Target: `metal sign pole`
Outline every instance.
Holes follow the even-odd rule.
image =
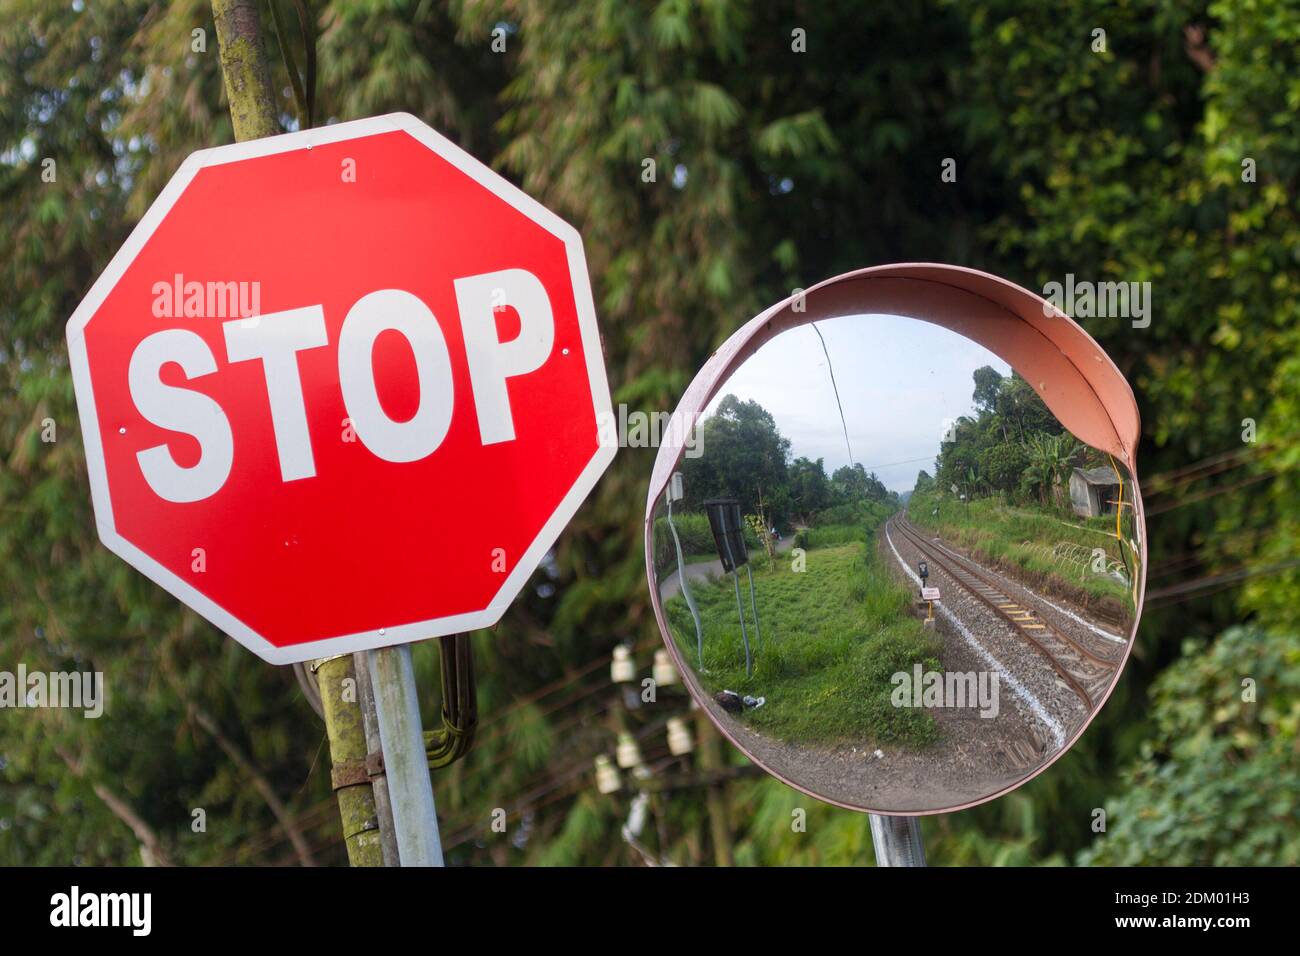
[[[870,824],[877,865],[881,867],[923,867],[927,865],[920,833],[919,818],[912,816],[888,816],[869,813]]]
[[[394,828],[401,866],[440,866],[444,864],[413,670],[410,644],[366,651],[382,746]]]
[[[738,569],[732,569],[738,611],[745,651],[746,671],[746,677],[752,677],[752,654],[743,615],[743,611],[738,580]]]
[[[761,626],[757,610],[755,592],[751,568],[749,564],[745,564],[748,578],[749,590],[751,601],[751,608],[754,618],[756,633],[756,644],[761,651],[763,647],[763,641],[761,631]]]
[[[378,718],[367,656],[364,651],[353,654],[357,688],[357,695],[362,717],[362,723],[368,755],[378,754],[382,756],[383,751],[378,722]],[[368,767],[372,787],[384,866],[395,867],[400,865],[398,850],[394,829],[387,779],[383,771],[376,773],[372,767]]]

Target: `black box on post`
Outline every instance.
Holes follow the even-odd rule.
[[[748,563],[748,555],[743,533],[743,521],[738,500],[733,498],[708,499],[704,503],[716,547],[725,572],[730,572]]]

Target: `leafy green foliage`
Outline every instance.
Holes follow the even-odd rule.
[[[1127,792],[1106,803],[1107,829],[1079,859],[1084,864],[1199,866],[1294,866],[1300,863],[1300,825],[1293,798],[1300,786],[1300,768],[1295,757],[1300,726],[1300,640],[1240,626],[1227,631],[1207,648],[1189,644],[1182,659],[1162,674],[1153,687],[1153,735],[1143,744],[1141,758],[1127,774]]]
[[[941,442],[934,481],[943,489],[956,489],[971,498],[979,494],[1002,493],[1022,500],[1033,494],[1042,502],[1060,505],[1071,466],[1085,464],[1083,446],[1065,432],[1045,404],[1017,372],[1005,377],[987,365],[973,372],[976,417],[964,416],[955,421]]]
[[[684,459],[681,466],[686,496],[684,505],[693,510],[702,510],[704,501],[713,498],[736,497],[744,514],[782,514],[784,502],[788,500],[788,465],[790,442],[778,430],[772,415],[754,400],[742,401],[728,394],[698,429],[699,457]]]
[[[1300,472],[1300,222],[1295,77],[1300,74],[1300,6],[1293,0],[1160,0],[1049,5],[1000,0],[900,4],[459,0],[450,4],[333,0],[319,4],[321,115],[335,120],[409,109],[500,169],[583,231],[616,401],[651,410],[670,409],[709,352],[758,309],[843,270],[886,261],[946,261],[986,268],[1032,288],[1064,278],[1153,282],[1154,315],[1147,329],[1107,318],[1085,323],[1133,383],[1145,425],[1139,472],[1151,476],[1242,446],[1243,419],[1256,421],[1260,437],[1238,469],[1158,486],[1165,511],[1149,521],[1153,587],[1227,570],[1268,573],[1147,615],[1124,678],[1079,745],[1029,785],[989,806],[924,822],[932,862],[1062,863],[1091,843],[1090,810],[1135,784],[1120,778],[1155,728],[1146,689],[1175,660],[1198,669],[1225,627],[1253,615],[1264,643],[1299,632]],[[0,863],[136,863],[152,853],[104,796],[131,805],[173,862],[294,862],[281,825],[236,764],[191,717],[195,706],[210,715],[286,803],[322,863],[342,861],[319,727],[288,672],[261,665],[96,544],[63,340],[62,323],[187,153],[231,140],[206,2],[0,0],[0,625],[0,665],[104,670],[111,702],[101,721],[5,713],[0,728]],[[626,803],[594,794],[587,769],[613,739],[605,664],[615,642],[633,639],[642,665],[657,638],[645,585],[640,507],[653,453],[624,451],[528,591],[495,632],[475,635],[483,723],[474,752],[434,781],[450,858],[463,864],[635,862],[618,837]],[[866,820],[762,779],[729,786],[738,863],[859,864],[871,856]],[[1296,754],[1263,733],[1224,752],[1223,786],[1258,793],[1255,808],[1219,793],[1270,841],[1260,859],[1286,860],[1287,822],[1268,815],[1279,793],[1293,792]],[[704,795],[686,790],[665,806],[666,854],[681,863],[708,861]],[[1152,839],[1122,801],[1114,815],[1143,863],[1178,853],[1178,824]],[[829,509],[816,475],[792,465],[790,513],[805,523]],[[420,645],[416,660],[421,687],[437,686],[436,655]],[[978,456],[961,468],[999,481],[1011,465]],[[510,839],[486,833],[491,808],[509,809]],[[275,66],[284,124],[293,124],[287,77]],[[1188,700],[1217,700],[1212,682],[1187,684]],[[941,158],[956,159],[958,182],[938,183]],[[491,51],[491,30],[509,25],[506,53]],[[1278,673],[1259,680],[1261,705],[1277,692]],[[1088,49],[1096,25],[1107,28],[1107,52]],[[193,808],[208,809],[207,833],[191,830]],[[807,809],[807,833],[791,831],[792,809]],[[795,25],[807,31],[807,54],[790,49]],[[1011,421],[1031,389],[997,410]],[[193,30],[206,30],[206,52],[193,51]],[[1256,163],[1256,181],[1243,182],[1243,159]],[[56,161],[57,179],[43,182],[44,159]],[[822,526],[855,520],[823,513]],[[41,440],[47,417],[59,439]]]

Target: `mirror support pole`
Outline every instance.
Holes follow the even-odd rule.
[[[870,824],[877,866],[884,867],[923,867],[927,865],[919,827],[919,818],[914,816],[888,816],[869,813]]]
[[[384,760],[400,866],[440,867],[444,864],[413,667],[410,644],[374,649],[366,652]]]
[[[746,565],[749,587],[749,591],[751,602],[751,609],[753,614],[756,632],[756,642],[760,652],[763,647],[763,642],[761,632],[761,627],[757,610],[755,592],[751,568],[747,563]]]

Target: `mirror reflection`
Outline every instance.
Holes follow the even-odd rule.
[[[740,746],[771,771],[822,797],[866,809],[908,813],[962,806],[1012,786],[1053,758],[1093,714],[1116,679],[1134,629],[1141,528],[1135,523],[1134,486],[1121,464],[1067,432],[1027,382],[988,349],[937,325],[898,316],[861,315],[822,320],[781,333],[748,358],[714,394],[656,510],[652,530],[655,580],[674,648],[695,698]]]

